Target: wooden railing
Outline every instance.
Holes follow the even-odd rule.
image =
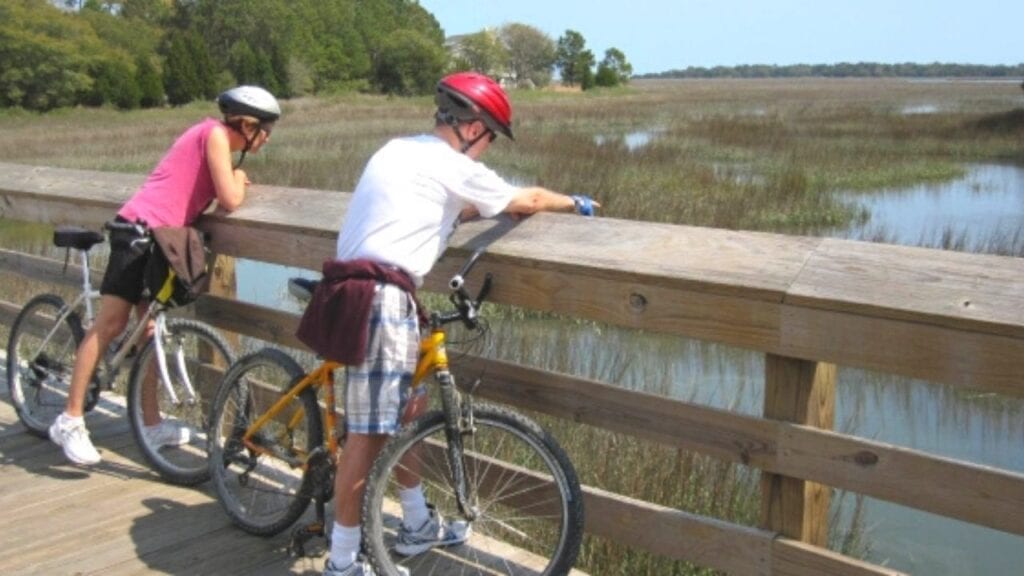
[[[750,466],[762,470],[762,527],[740,526],[586,487],[587,531],[635,548],[737,574],[896,574],[892,571],[825,550],[830,488],[842,489],[1018,535],[1024,535],[1024,475],[833,432],[836,363],[1007,395],[1024,395],[1024,260],[837,240],[544,214],[516,222],[505,220],[471,222],[459,227],[446,256],[426,282],[426,288],[438,290],[472,248],[489,246],[480,266],[500,278],[491,297],[495,301],[623,326],[728,344],[765,353],[765,407],[760,418],[621,389],[612,385],[481,358],[470,359],[463,369],[488,372],[488,386],[479,393],[494,400]],[[256,186],[243,207],[231,215],[211,214],[201,220],[219,254],[318,270],[322,261],[334,254],[335,236],[350,197],[346,193]],[[99,227],[138,186],[141,176],[0,164],[0,218]],[[224,329],[295,347],[296,316],[217,296],[204,296],[195,306],[198,316]],[[22,274],[59,282],[62,263],[2,250],[0,267]],[[5,318],[16,312],[18,303],[2,302],[0,312]]]

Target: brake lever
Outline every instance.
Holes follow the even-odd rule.
[[[485,274],[484,280],[475,300],[476,307],[479,307],[484,302],[490,291],[492,286],[493,275],[489,272]]]

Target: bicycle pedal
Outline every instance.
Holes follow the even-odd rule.
[[[317,521],[308,525],[296,527],[292,532],[292,536],[288,548],[289,555],[293,557],[317,557],[322,555],[329,549],[329,544],[325,534],[325,526]],[[307,543],[316,538],[324,538],[324,546],[317,546],[314,553],[307,553]]]

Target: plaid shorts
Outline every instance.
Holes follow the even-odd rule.
[[[347,367],[347,387],[345,397],[346,428],[349,432],[360,434],[394,434],[400,428],[400,418],[411,399],[426,393],[426,386],[420,386],[414,392],[411,385],[418,358],[420,336],[416,305],[411,295],[394,285],[377,283],[370,318],[366,359],[362,365]]]

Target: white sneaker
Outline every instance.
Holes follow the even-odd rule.
[[[164,447],[175,447],[188,444],[192,437],[192,429],[185,423],[178,420],[163,420],[159,424],[151,426],[145,426],[143,434],[147,445],[154,450],[158,450]]]
[[[410,530],[403,523],[397,535],[394,551],[403,556],[411,556],[423,553],[435,547],[444,547],[460,544],[466,541],[471,533],[471,527],[466,521],[446,521],[432,505],[428,504],[429,517],[417,530]]]
[[[101,462],[101,457],[91,441],[83,420],[71,421],[61,412],[49,429],[49,437],[56,444],[61,447],[67,459],[76,464],[85,465],[93,465]]]

